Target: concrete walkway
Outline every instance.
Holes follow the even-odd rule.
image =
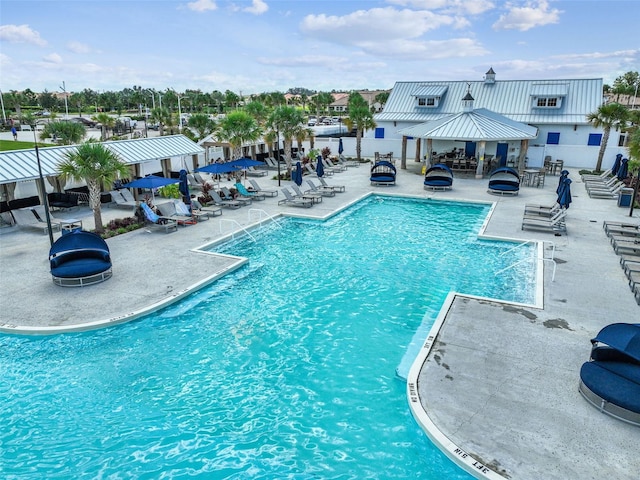
[[[591,339],[601,327],[613,322],[638,321],[640,312],[602,227],[603,220],[640,223],[640,211],[629,219],[628,208],[618,208],[615,201],[589,199],[576,170],[571,170],[573,201],[567,217],[568,235],[520,230],[524,203],[554,204],[557,177],[548,177],[544,188],[522,187],[518,197],[496,197],[486,193],[487,179],[455,178],[453,191],[432,193],[423,190],[419,164],[410,162],[408,170],[399,170],[396,187],[370,187],[367,164],[327,178],[328,183],[345,185],[348,190],[309,209],[277,206],[278,196],[235,211],[224,209],[223,216],[192,226],[182,227],[175,233],[139,230],[107,240],[114,260],[114,276],[105,283],[81,289],[55,287],[50,279],[47,256],[50,242],[45,234],[13,227],[0,229],[0,332],[46,333],[87,328],[135,319],[147,309],[156,309],[187,294],[189,289],[212,281],[238,265],[238,260],[194,251],[198,246],[224,238],[232,230],[231,222],[219,222],[219,218],[235,220],[242,227],[252,226],[260,215],[306,215],[323,218],[373,191],[431,198],[496,202],[484,234],[522,240],[543,240],[547,257],[553,244],[557,263],[555,281],[551,281],[551,264],[545,262],[544,280],[539,279],[544,308],[514,306],[496,301],[451,295],[438,321],[441,326],[432,347],[413,368],[416,380],[408,383],[410,402],[420,424],[431,424],[429,435],[444,448],[454,446],[448,454],[479,477],[526,479],[637,478],[640,468],[636,445],[640,439],[640,430],[599,413],[582,399],[577,390],[579,365],[588,358]],[[65,218],[82,216],[86,230],[93,227],[89,210],[54,214]],[[103,220],[128,216],[128,210],[104,208]],[[258,180],[263,187],[277,188],[277,182],[264,177]]]

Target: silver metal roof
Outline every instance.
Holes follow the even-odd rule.
[[[199,154],[204,154],[204,149],[183,135],[168,136],[128,140],[104,142],[105,147],[118,154],[122,161],[127,164],[134,164],[174,157]],[[7,151],[0,152],[0,184],[35,179],[39,177],[36,154],[35,149]],[[67,152],[76,151],[76,146],[59,146],[38,148],[43,176],[54,176],[58,174],[58,164],[64,159]]]
[[[447,85],[425,85],[423,86],[419,86],[413,93],[414,96],[435,97],[441,97],[447,91],[448,87]]]
[[[570,79],[565,80],[513,80],[503,81],[497,80],[493,83],[460,81],[442,82],[398,82],[394,85],[383,112],[374,116],[376,121],[395,121],[426,122],[457,114],[463,110],[462,100],[469,90],[474,99],[474,109],[484,108],[516,121],[529,124],[587,124],[586,115],[597,110],[602,103],[603,97],[603,79]],[[418,107],[416,103],[416,91],[426,91],[427,87],[442,88],[443,84],[448,87],[435,108]],[[561,108],[545,110],[533,107],[532,95],[536,92],[546,95],[563,96]]]
[[[514,121],[486,109],[478,109],[468,112],[463,112],[440,119],[412,126],[399,131],[402,135],[421,138],[430,138],[444,140],[492,141],[532,139],[537,137],[538,133],[537,128]]]

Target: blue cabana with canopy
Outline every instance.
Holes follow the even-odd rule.
[[[629,423],[640,426],[640,324],[615,323],[606,326],[591,340],[592,348],[589,361],[583,364],[580,371],[580,377],[579,390],[583,397],[602,412]]]
[[[453,178],[453,173],[447,165],[440,163],[434,165],[426,171],[424,181],[424,188],[434,190],[446,190],[452,188]]]

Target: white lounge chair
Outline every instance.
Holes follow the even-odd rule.
[[[178,223],[175,219],[160,216],[153,212],[149,206],[145,202],[141,202],[140,206],[145,215],[146,225],[148,225],[163,229],[168,233],[172,230],[177,231],[177,227]]]
[[[331,185],[327,184],[323,177],[319,177],[319,180],[323,187],[330,188],[339,193],[344,192],[345,192],[346,188],[344,185]]]
[[[299,198],[308,199],[315,203],[322,203],[322,196],[320,193],[308,192],[302,192],[302,191],[297,184],[293,184],[291,187],[294,192],[294,198]]]
[[[236,209],[241,207],[240,202],[233,200],[223,200],[217,192],[212,189],[209,194],[213,200],[215,205],[232,209]]]
[[[331,188],[330,187],[318,186],[314,184],[312,180],[309,179],[305,181],[309,186],[309,190],[306,191],[310,192],[320,194],[324,196],[331,197],[335,196],[336,192]]]
[[[181,214],[177,211],[176,206],[174,202],[167,202],[157,206],[163,217],[168,218],[175,220],[178,224],[183,226],[196,224],[197,222],[194,217]]]
[[[45,234],[49,232],[46,220],[42,220],[37,217],[33,207],[27,207],[25,208],[10,210],[16,225],[19,227],[41,229]],[[61,231],[61,221],[51,216],[50,217],[52,231]],[[45,215],[44,210],[43,213],[43,218]]]
[[[130,191],[126,189],[120,190],[114,190],[109,192],[112,200],[112,204],[118,207],[131,209],[137,206],[137,203],[133,197]],[[127,192],[126,194],[123,192]]]
[[[522,223],[522,230],[528,229],[539,230],[554,232],[566,232],[566,223],[565,225],[566,210],[562,209],[551,217],[547,218],[524,216]]]

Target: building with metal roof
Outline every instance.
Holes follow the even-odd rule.
[[[161,171],[168,177],[173,170],[179,170],[178,166],[183,165],[190,169],[197,167],[200,157],[204,155],[204,149],[183,135],[172,135],[159,137],[103,142],[104,146],[117,154],[124,163],[132,166],[132,171],[139,176]],[[76,145],[69,146],[50,146],[38,148],[36,157],[36,148],[30,149],[6,151],[0,152],[0,189],[3,199],[11,199],[15,194],[16,183],[30,183],[23,188],[32,191],[36,188],[33,181],[39,178],[38,156],[43,177],[57,177],[59,173],[58,165],[65,159],[67,153],[76,150]],[[187,158],[191,158],[191,165],[187,165]],[[172,161],[178,165],[172,167]]]
[[[365,135],[369,138],[401,140],[404,157],[408,148],[415,148],[417,161],[431,160],[431,154],[458,148],[472,155],[478,153],[479,142],[483,142],[486,154],[500,159],[501,164],[527,162],[529,166],[542,166],[545,156],[563,160],[567,166],[591,168],[595,166],[603,131],[588,124],[587,115],[597,110],[603,102],[603,79],[527,80],[499,80],[491,68],[480,81],[442,81],[396,82],[383,111],[374,116],[377,127]],[[613,131],[609,143],[613,157],[620,150]],[[421,156],[421,151],[428,152],[428,157]],[[430,139],[430,145],[423,146]]]

